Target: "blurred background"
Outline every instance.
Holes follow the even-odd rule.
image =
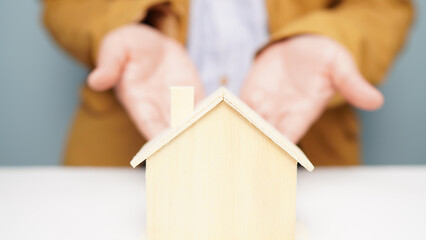
[[[59,165],[69,126],[78,101],[79,88],[84,82],[88,70],[72,59],[55,45],[46,32],[40,20],[42,7],[40,1],[2,0],[0,4],[0,165]],[[374,112],[360,112],[363,128],[362,132],[363,142],[363,156],[365,164],[373,165],[394,164],[426,164],[426,67],[425,63],[426,49],[426,1],[417,0],[417,18],[405,48],[389,73],[385,84],[380,87],[386,98],[386,103],[381,110]]]

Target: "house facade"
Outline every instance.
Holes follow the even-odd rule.
[[[131,164],[135,166],[146,159],[147,219],[147,240],[208,240],[230,240],[271,239],[294,240],[297,165],[298,161],[309,170],[313,169],[312,165],[296,146],[281,136],[227,90],[222,89],[206,101],[190,116],[140,151]]]

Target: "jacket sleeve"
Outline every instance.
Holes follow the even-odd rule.
[[[93,66],[96,60],[97,53],[99,44],[105,34],[113,29],[123,25],[135,22],[140,22],[144,17],[148,8],[153,5],[155,1],[145,0],[44,0],[44,8],[43,21],[49,31],[55,40],[68,52],[80,61],[89,66]]]
[[[352,54],[361,72],[366,79],[374,84],[380,83],[391,64],[393,59],[401,48],[405,39],[413,17],[413,8],[409,0],[344,0],[330,8],[325,8],[314,11],[298,17],[281,27],[271,31],[271,43],[283,39],[296,35],[303,34],[318,34],[330,37],[345,46]],[[343,102],[342,97],[336,96],[330,104],[331,106],[338,105]]]

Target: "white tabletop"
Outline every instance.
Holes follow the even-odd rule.
[[[121,168],[77,168],[52,167],[48,168],[0,168],[0,239],[22,240],[27,239],[60,240],[115,240],[140,239],[145,230],[145,198],[144,171],[140,169]],[[397,239],[426,240],[426,166],[413,166],[411,167],[363,167],[341,168],[317,168],[311,174],[300,168],[298,180],[297,219],[313,240],[340,240]]]

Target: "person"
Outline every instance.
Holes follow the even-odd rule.
[[[377,110],[383,103],[383,96],[373,85],[380,83],[402,45],[412,20],[413,8],[409,1],[401,0],[301,0],[222,0],[215,1],[201,0],[98,0],[84,1],[62,0],[45,0],[44,22],[54,39],[74,57],[93,69],[82,89],[82,100],[77,112],[67,145],[64,164],[71,165],[114,166],[127,165],[131,158],[143,144],[167,127],[169,114],[169,85],[190,85],[195,87],[196,103],[220,85],[227,86],[252,108],[290,139],[298,144],[315,165],[352,165],[360,163],[359,150],[359,125],[352,106],[367,110]]]

